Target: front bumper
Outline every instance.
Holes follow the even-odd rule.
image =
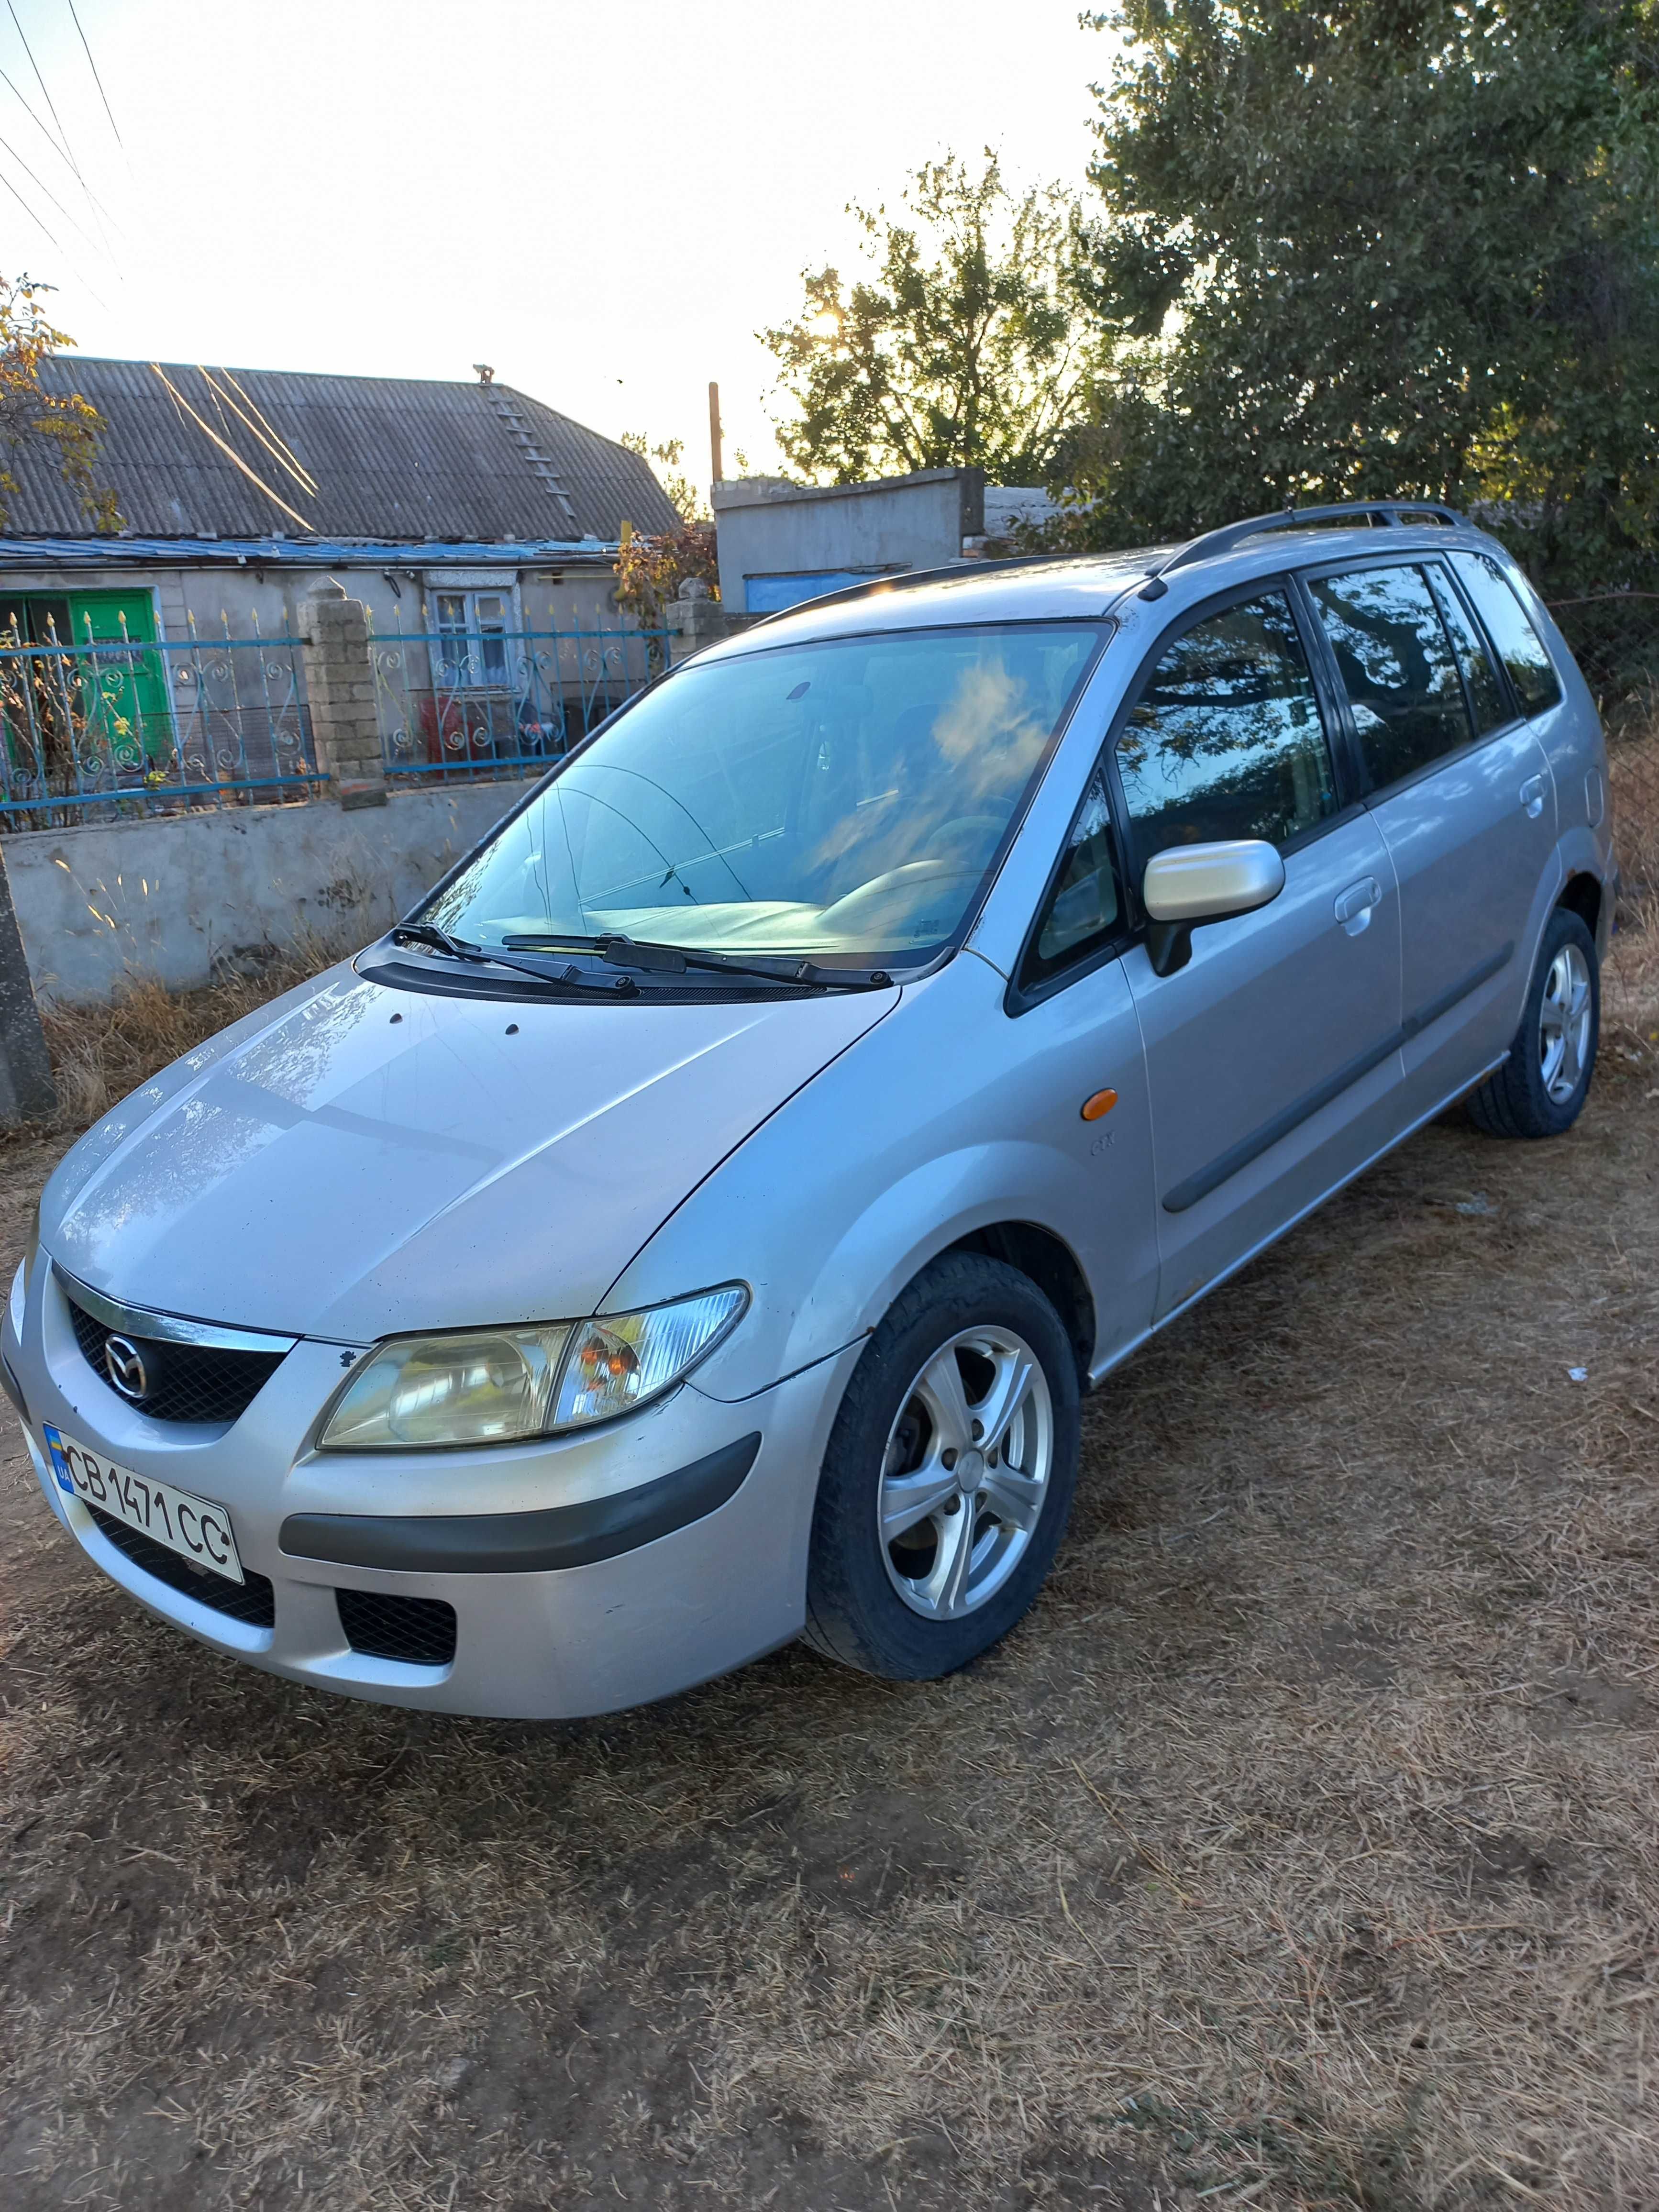
[[[789,1641],[805,1620],[806,1557],[818,1465],[860,1342],[738,1405],[707,1399],[690,1382],[658,1404],[592,1433],[482,1452],[315,1455],[304,1446],[341,1370],[339,1346],[299,1343],[236,1423],[213,1429],[157,1425],[127,1405],[92,1370],[75,1341],[63,1292],[42,1253],[32,1265],[21,1334],[9,1312],[0,1347],[26,1401],[30,1454],[52,1510],[100,1569],[152,1610],[215,1649],[309,1686],[409,1707],[507,1717],[572,1717],[607,1712],[675,1693]],[[82,1500],[60,1490],[43,1449],[42,1424],[51,1423],[123,1466],[219,1502],[229,1510],[243,1564],[272,1584],[272,1626],[250,1626],[159,1579],[110,1541]],[[337,1591],[442,1601],[455,1609],[455,1656],[447,1665],[415,1665],[351,1649]]]

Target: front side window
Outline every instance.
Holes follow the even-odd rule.
[[[1024,986],[1044,980],[1109,940],[1119,926],[1122,911],[1114,856],[1109,803],[1103,768],[1097,766],[1075,819],[1058,879],[1048,895],[1020,980]]]
[[[1308,589],[1323,623],[1352,708],[1356,732],[1370,787],[1382,790],[1469,742],[1472,733],[1462,681],[1448,635],[1423,571],[1415,566],[1393,565],[1308,579]]]
[[[615,933],[698,951],[906,965],[951,941],[971,905],[1103,635],[1098,624],[1029,624],[885,634],[763,650],[690,665],[646,695],[580,751],[427,908],[423,916],[463,940],[487,946],[536,936],[593,937]]]
[[[1560,682],[1547,649],[1523,607],[1516,589],[1497,561],[1487,556],[1459,551],[1451,556],[1507,670],[1525,714],[1534,715],[1555,705],[1562,696]]]
[[[1130,714],[1117,746],[1117,760],[1139,864],[1170,845],[1239,839],[1285,842],[1335,811],[1337,803],[1331,760],[1301,635],[1285,594],[1273,591],[1210,617],[1187,631],[1164,653]]]

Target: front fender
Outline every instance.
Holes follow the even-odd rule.
[[[872,1329],[904,1285],[935,1255],[974,1231],[1005,1222],[1031,1223],[1062,1242],[1080,1268],[1097,1310],[1096,1358],[1145,1332],[1158,1279],[1150,1127],[1138,1024],[1115,963],[1018,1017],[1006,1012],[1002,976],[969,954],[906,994],[904,1003],[756,1132],[679,1207],[611,1288],[605,1308],[625,1311],[726,1279],[748,1282],[754,1301],[743,1323],[696,1376],[697,1388],[721,1399],[745,1398]],[[1109,1083],[1120,1096],[1105,1127],[1080,1121],[1081,1099]]]
[[[973,1232],[999,1223],[1025,1222],[1043,1230],[1073,1250],[1052,1210],[1056,1194],[1069,1181],[1066,1160],[1035,1145],[1006,1141],[963,1149],[927,1163],[872,1199],[819,1256],[815,1279],[802,1286],[757,1285],[757,1312],[764,1318],[748,1346],[734,1336],[723,1362],[698,1375],[698,1387],[714,1396],[740,1397],[765,1386],[753,1378],[771,1367],[785,1376],[874,1329],[900,1292],[930,1261]]]

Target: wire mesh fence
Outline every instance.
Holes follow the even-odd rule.
[[[1590,592],[1552,602],[1551,610],[1597,698],[1607,737],[1611,815],[1620,877],[1619,905],[1603,981],[1603,1025],[1616,1049],[1640,1055],[1659,1037],[1659,590]]]
[[[376,634],[371,646],[385,767],[388,775],[453,781],[538,773],[668,667],[672,632],[630,629],[558,631],[520,631],[474,628]]]
[[[1612,806],[1626,921],[1634,923],[1659,896],[1659,587],[1650,591],[1594,592],[1551,601],[1551,610],[1600,704],[1607,737]]]
[[[16,629],[0,634],[0,820],[14,830],[308,796],[317,769],[295,639],[286,636],[149,641],[91,635],[83,639],[25,643]]]

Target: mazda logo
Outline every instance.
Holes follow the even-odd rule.
[[[126,1399],[136,1401],[143,1399],[149,1389],[149,1379],[143,1357],[131,1340],[119,1334],[111,1334],[105,1342],[103,1356],[106,1370],[112,1387]]]

